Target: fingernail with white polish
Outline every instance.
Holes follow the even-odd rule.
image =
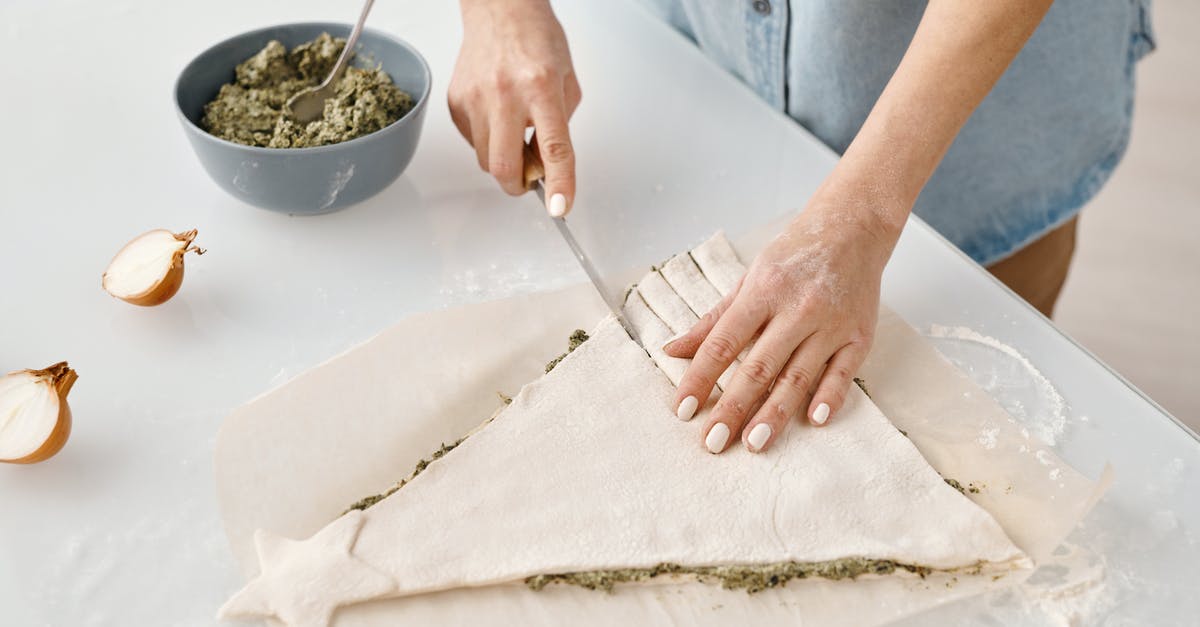
[[[730,429],[725,423],[716,423],[710,430],[705,440],[705,445],[709,452],[715,454],[721,452],[725,447],[730,434]]]
[[[747,437],[747,441],[752,452],[757,452],[761,450],[771,436],[772,430],[769,424],[763,423],[758,423],[750,432]]]
[[[687,331],[683,331],[685,332],[678,333],[669,338],[662,344],[661,348],[665,351],[666,347],[678,340],[687,335]]]
[[[820,403],[814,411],[812,415],[812,421],[814,424],[821,425],[826,422],[830,414],[830,407],[825,403]]]
[[[548,211],[551,216],[556,218],[561,217],[566,213],[566,199],[564,195],[560,193],[552,195],[548,204]]]
[[[694,396],[686,396],[680,403],[677,409],[677,417],[684,422],[692,419],[698,407],[698,399]]]

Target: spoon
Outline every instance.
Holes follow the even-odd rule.
[[[318,120],[323,116],[325,101],[336,93],[336,86],[344,73],[368,15],[375,0],[366,0],[358,20],[348,38],[344,48],[331,72],[321,84],[297,92],[286,102],[286,108],[299,123],[306,124]]]

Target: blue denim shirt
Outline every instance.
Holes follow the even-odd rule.
[[[1071,218],[1102,187],[1123,154],[1128,142],[1134,90],[1134,63],[1154,46],[1149,20],[1149,0],[1056,0],[1032,37],[961,131],[917,201],[914,211],[978,262],[988,264],[1000,260]],[[850,144],[906,50],[926,7],[922,0],[641,0],[651,11],[693,40],[714,61],[740,79],[773,106],[784,111],[840,154]]]

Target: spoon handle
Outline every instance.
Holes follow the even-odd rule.
[[[344,72],[364,26],[366,20],[375,0],[366,0],[360,15],[347,40],[345,46],[329,76],[326,79],[317,89],[322,89],[335,83],[339,80]]]

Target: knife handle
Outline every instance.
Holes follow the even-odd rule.
[[[526,189],[531,190],[535,188],[539,180],[544,179],[545,173],[543,163],[534,145],[536,141],[536,136],[530,142],[524,145],[523,154],[523,181]]]

